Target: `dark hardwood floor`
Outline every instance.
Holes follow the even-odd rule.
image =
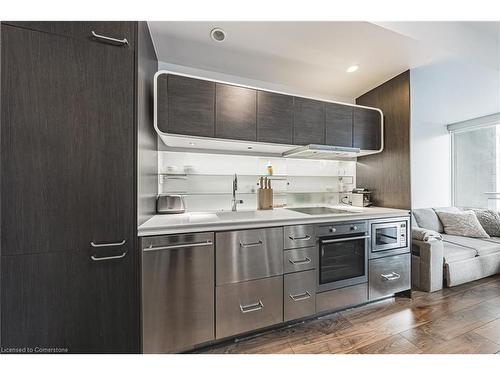
[[[453,354],[491,354],[500,352],[500,275],[487,278],[433,293],[414,291],[412,299],[398,297],[339,312],[308,322],[266,333],[236,342],[232,342],[198,350],[197,353],[219,354],[224,353],[273,354],[314,353],[402,354],[432,353]]]

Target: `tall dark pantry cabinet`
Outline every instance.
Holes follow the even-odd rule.
[[[137,248],[137,225],[154,213],[154,196],[156,192],[156,138],[152,126],[151,82],[157,63],[147,24],[143,22],[1,22],[1,125],[0,129],[1,259],[1,347],[4,352],[134,353],[140,352],[139,258]]]

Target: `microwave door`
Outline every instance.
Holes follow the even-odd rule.
[[[374,224],[372,228],[372,252],[381,251],[391,249],[395,249],[400,247],[401,229],[401,223],[386,223],[382,224]]]

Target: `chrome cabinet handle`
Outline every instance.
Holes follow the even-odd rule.
[[[358,236],[356,237],[349,237],[336,239],[326,240],[322,240],[321,243],[328,244],[328,243],[332,243],[348,241],[363,239],[369,238],[371,236]]]
[[[261,310],[264,306],[261,300],[260,299],[257,303],[248,305],[244,305],[244,306],[240,304],[240,309],[242,313],[247,313]]]
[[[206,241],[193,243],[183,244],[172,245],[162,246],[153,247],[151,244],[148,248],[143,249],[144,252],[152,251],[156,251],[173,249],[177,249],[195,247],[205,246],[209,246],[213,245],[213,242],[209,240]]]
[[[294,301],[300,301],[305,300],[311,298],[311,295],[307,290],[303,293],[295,295],[289,294],[289,297]]]
[[[114,45],[123,46],[128,45],[128,41],[126,38],[122,39],[119,39],[113,38],[98,34],[94,31],[92,29],[91,33],[93,37],[97,39]]]
[[[303,258],[305,259],[299,260],[295,260],[289,259],[289,262],[294,265],[299,264],[306,264],[311,262],[311,259],[307,257]]]
[[[97,257],[94,255],[91,256],[91,259],[94,261],[103,261],[116,259],[120,259],[125,257],[127,253],[126,251],[121,254],[121,255],[105,257]]]
[[[395,272],[391,272],[393,273],[385,274],[380,274],[381,278],[387,281],[391,281],[400,279],[401,275]]]
[[[262,240],[257,241],[259,242],[251,243],[244,243],[240,242],[240,247],[247,248],[251,247],[255,247],[259,246],[263,244]]]
[[[91,246],[95,248],[106,247],[111,247],[124,245],[126,242],[126,240],[125,239],[120,242],[108,243],[100,243],[90,242]]]
[[[310,240],[311,238],[311,236],[310,235],[306,235],[302,237],[297,237],[289,236],[289,239],[294,241],[297,240]]]

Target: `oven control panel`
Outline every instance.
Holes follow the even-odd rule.
[[[359,233],[368,233],[368,223],[365,221],[357,221],[355,222],[351,222],[324,224],[319,225],[317,231],[318,237],[324,237],[341,235]]]

